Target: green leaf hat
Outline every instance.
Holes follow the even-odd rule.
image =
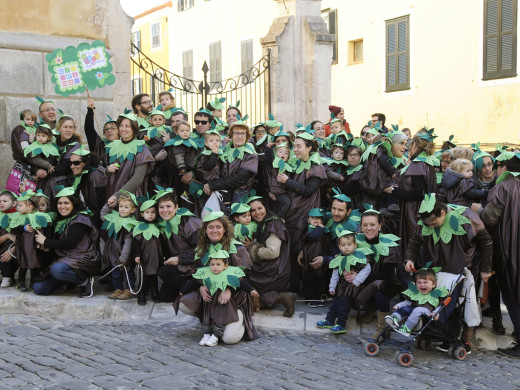
[[[220,97],[222,98],[215,97],[215,99],[211,101],[209,101],[209,103],[213,109],[218,110],[222,110],[225,108],[223,104],[226,100],[226,98],[224,97]]]
[[[435,193],[431,193],[429,194],[425,194],[424,199],[421,203],[419,211],[420,215],[422,213],[429,213],[434,209],[436,202],[436,195]]]
[[[264,124],[271,128],[280,127],[282,126],[282,123],[278,121],[276,121],[274,115],[270,113],[268,113],[268,120]]]
[[[326,218],[325,213],[325,211],[321,208],[314,208],[310,210],[308,214],[309,217],[313,217],[325,219]]]
[[[214,211],[211,209],[206,207],[206,209],[208,212],[203,218],[202,222],[210,222],[218,219],[224,216],[224,213],[221,211]]]
[[[59,191],[56,196],[56,198],[62,197],[66,197],[71,196],[75,194],[75,189],[72,187],[65,187]]]
[[[347,195],[343,194],[339,188],[332,188],[332,190],[335,195],[331,196],[335,199],[337,199],[343,202],[350,203],[351,201],[351,200]]]

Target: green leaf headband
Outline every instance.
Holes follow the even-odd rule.
[[[143,202],[140,207],[140,211],[143,212],[148,209],[156,205],[156,200],[154,199],[150,199]]]
[[[299,133],[300,132],[307,132],[311,134],[315,134],[315,130],[311,128],[311,124],[306,125],[308,126],[302,126],[304,125],[299,123],[295,125],[295,134]]]
[[[312,134],[311,134],[307,132],[301,132],[296,135],[296,138],[299,138],[309,140],[311,141],[315,139]]]
[[[249,127],[245,121],[248,119],[248,115],[242,117],[239,115],[236,116],[237,120],[238,121],[236,121],[230,125],[230,129],[231,129],[238,126],[244,126],[249,128]]]
[[[220,98],[216,97],[215,99],[209,102],[210,106],[216,110],[222,110],[225,108],[223,104],[226,100],[225,96]]]
[[[493,163],[496,161],[494,157],[490,154],[480,149],[480,143],[476,145],[476,150],[472,157],[472,162],[474,163],[476,171],[477,170],[482,170],[483,160],[484,157],[490,157]]]
[[[284,143],[281,143],[273,148],[273,150],[276,150],[280,148],[289,148],[290,150],[290,147],[288,143],[282,142]]]
[[[362,138],[358,137],[357,137],[352,140],[351,141],[349,146],[352,146],[359,147],[363,153],[366,149],[366,146]]]
[[[280,130],[274,135],[274,139],[275,139],[281,136],[284,136],[290,139],[290,135],[286,132],[282,130]]]
[[[381,213],[376,209],[375,209],[373,205],[367,203],[363,203],[363,208],[364,206],[365,210],[363,213],[364,214],[369,212],[379,214]]]
[[[51,133],[53,129],[50,129],[52,128],[48,125],[44,123],[39,123],[37,127],[39,127],[47,129],[51,131]]]
[[[80,147],[71,153],[79,156],[84,156],[90,154],[90,151],[82,144],[80,144]]]
[[[204,108],[202,108],[198,110],[195,114],[195,116],[198,114],[204,114],[208,115],[212,117],[213,115],[210,111]]]
[[[170,188],[164,188],[160,186],[157,185],[156,188],[158,189],[154,190],[156,193],[151,199],[157,200],[164,196],[165,195],[169,194],[174,193],[174,189],[169,187]]]
[[[237,214],[241,214],[246,212],[250,210],[251,208],[250,206],[244,203],[240,202],[239,203],[235,203],[231,205],[230,215]]]
[[[425,266],[420,269],[419,270],[419,271],[424,270],[432,270],[436,274],[441,271],[442,267],[430,267],[433,263],[433,261],[430,261],[426,263]]]
[[[125,108],[125,112],[122,114],[117,115],[120,117],[122,117],[128,119],[132,121],[137,121],[137,117],[132,113],[127,113]]]
[[[75,191],[73,187],[66,187],[62,189],[57,193],[56,198],[63,197],[67,197],[71,196],[75,194]]]
[[[212,209],[206,207],[206,211],[207,210],[210,212],[204,216],[203,221],[204,222],[208,222],[216,220],[224,216],[224,213],[221,211],[212,211]]]
[[[337,199],[343,202],[350,203],[351,201],[351,200],[348,196],[344,194],[337,188],[333,188],[332,191],[336,194],[332,196],[334,197],[332,198]]]
[[[121,194],[125,194],[129,195],[136,208],[139,204],[135,195],[135,194],[132,193],[128,191],[124,190],[120,190],[119,193]]]
[[[212,134],[216,135],[221,136],[221,135],[217,129],[212,129],[207,131],[203,134],[206,135]]]
[[[240,105],[240,100],[239,100],[235,103],[237,104],[230,104],[228,108],[228,111],[231,107],[232,108],[238,109]]]
[[[40,189],[38,189],[35,194],[34,196],[37,197],[42,197],[48,199],[49,199],[49,197],[43,193],[44,192]]]
[[[337,230],[337,237],[338,241],[341,237],[348,235],[352,235],[356,234],[356,233],[345,229],[341,231],[342,227],[341,225],[338,225]]]
[[[256,193],[256,189],[255,191],[254,189],[250,191],[250,195],[246,202],[248,204],[255,200],[262,199],[264,198],[261,196],[257,196]]]
[[[54,104],[54,101],[44,99],[44,98],[37,96],[35,96],[36,99],[40,106],[44,103],[50,103]]]
[[[18,196],[17,201],[24,201],[28,200],[37,194],[32,190],[28,190],[20,194],[20,196]]]
[[[187,113],[182,107],[175,107],[171,109],[172,115],[177,115],[175,114],[181,113],[187,115],[188,115],[188,111]]]
[[[154,115],[159,115],[164,117],[164,113],[162,111],[158,110],[154,110],[149,114],[149,118],[150,117]]]
[[[274,115],[270,113],[268,113],[268,120],[264,124],[271,128],[280,127],[282,126],[282,123],[276,121]]]
[[[113,123],[117,122],[107,114],[107,119],[109,119],[105,122],[105,126],[107,123],[115,122]]]
[[[325,217],[325,213],[323,209],[319,208],[314,208],[309,211],[308,216],[311,217],[321,218],[324,219]]]
[[[416,135],[418,136],[418,137],[426,140],[429,142],[433,142],[434,139],[438,137],[435,135],[434,134],[434,128],[428,129],[426,126],[421,129],[425,131]]]
[[[503,151],[496,159],[496,161],[501,161],[501,162],[510,160],[516,156],[519,160],[520,158],[520,153],[516,152],[507,151]]]
[[[435,193],[430,193],[432,194],[425,194],[425,197],[420,206],[419,213],[429,213],[434,209],[436,202],[436,197]]]

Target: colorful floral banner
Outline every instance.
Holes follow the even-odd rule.
[[[55,92],[60,95],[67,96],[78,93],[84,92],[86,87],[91,90],[114,84],[116,78],[112,73],[112,65],[110,62],[110,57],[102,41],[94,41],[92,44],[82,43],[76,47],[70,46],[65,49],[57,49],[45,56],[48,63],[48,69],[52,76],[51,80],[55,85]]]

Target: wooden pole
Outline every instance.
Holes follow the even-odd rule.
[[[97,128],[98,128],[98,132],[100,136],[101,138],[103,134],[103,132],[99,125],[95,110],[93,108],[93,112]],[[88,88],[85,84],[86,93],[87,91],[87,96],[89,99],[91,98],[89,92]]]

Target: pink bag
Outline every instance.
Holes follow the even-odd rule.
[[[36,191],[37,186],[35,181],[31,173],[28,165],[19,162],[15,162],[14,166],[7,180],[6,189],[18,195],[30,189]]]

